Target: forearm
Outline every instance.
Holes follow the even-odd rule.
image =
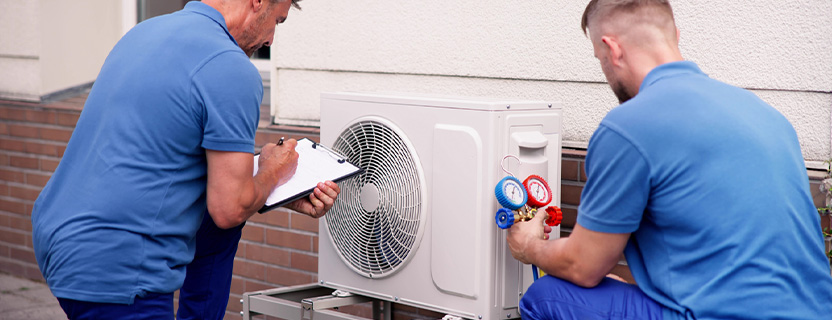
[[[535,265],[547,274],[566,280],[583,287],[593,287],[599,283],[603,278],[614,266],[608,266],[604,263],[591,264],[586,259],[582,259],[581,254],[574,244],[574,239],[566,238],[554,239],[556,240],[542,241],[533,245],[529,249],[530,253],[529,258],[530,262]]]
[[[218,227],[225,229],[234,227],[241,224],[257,213],[259,209],[263,208],[269,196],[278,184],[272,178],[264,177],[266,175],[259,175],[252,178],[248,183],[244,183],[241,187],[233,190],[226,190],[222,195],[216,194],[212,197],[210,192],[208,198],[208,211]]]
[[[542,217],[535,217],[532,221],[512,226],[507,237],[513,256],[522,262],[536,265],[546,273],[571,282],[579,286],[590,287],[597,285],[603,278],[616,264],[629,238],[629,234],[616,234],[596,232],[584,228],[576,224],[570,237],[552,240],[544,240],[543,234]]]
[[[230,228],[241,224],[263,207],[269,194],[269,190],[274,189],[274,184],[269,184],[269,179],[255,176],[242,183],[237,187],[220,190],[209,190],[207,202],[208,204],[208,211],[219,228]]]
[[[297,155],[294,151],[294,141],[290,140],[283,149],[276,149],[274,144],[268,144],[263,147],[259,161],[259,169],[253,177],[254,165],[253,155],[244,153],[207,151],[208,162],[207,201],[208,211],[218,227],[223,228],[230,228],[241,224],[262,208],[272,190],[287,180],[293,175],[297,162]]]

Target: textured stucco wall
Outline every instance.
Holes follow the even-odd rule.
[[[461,0],[439,3],[404,1],[355,0],[351,1],[303,1],[303,11],[292,11],[286,24],[279,26],[273,51],[272,97],[273,112],[279,123],[317,125],[319,92],[345,90],[400,91],[553,100],[562,101],[564,108],[564,142],[568,145],[585,145],[603,115],[618,103],[606,85],[588,39],[580,31],[580,19],[587,2],[567,0],[512,2],[489,0]],[[827,49],[832,43],[832,1],[712,0],[692,2],[673,1],[682,37],[683,55],[697,63],[714,78],[752,90],[787,116],[797,129],[807,161],[830,158],[832,102],[832,50]]]
[[[39,2],[35,1],[0,0],[0,95],[18,99],[30,99],[37,96],[40,89],[40,67],[38,59],[40,51],[38,17]]]
[[[106,0],[86,0],[72,1],[50,0],[27,1],[17,0],[0,0],[0,83],[0,97],[25,100],[38,100],[45,95],[91,82],[95,79],[103,62],[110,50],[121,35],[121,2]]]
[[[41,30],[41,52],[40,56],[41,66],[42,95],[88,83],[95,80],[106,57],[122,34],[121,29],[121,2],[109,0],[77,0],[73,1],[55,0],[40,0],[41,8],[39,15]]]

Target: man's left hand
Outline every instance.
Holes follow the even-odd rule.
[[[291,202],[286,207],[293,210],[310,216],[314,218],[319,218],[326,214],[331,208],[340,191],[340,189],[337,184],[331,181],[327,181],[322,183],[318,183],[317,187],[313,191],[308,197]]]

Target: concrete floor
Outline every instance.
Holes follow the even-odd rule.
[[[3,273],[0,273],[0,319],[7,320],[43,320],[66,319],[66,317],[59,305],[57,300],[52,294],[45,283],[37,282]]]

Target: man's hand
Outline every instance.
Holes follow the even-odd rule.
[[[295,211],[306,214],[314,218],[319,218],[329,211],[333,205],[335,200],[340,192],[340,189],[337,184],[331,181],[327,181],[322,183],[318,183],[317,187],[313,191],[308,198],[303,198],[289,203],[286,207]]]
[[[549,237],[549,233],[553,230],[550,226],[543,224],[547,217],[545,210],[538,210],[534,218],[531,221],[515,223],[512,227],[508,229],[507,240],[510,249],[514,258],[525,264],[531,264],[535,263],[534,259],[534,251],[542,245]]]
[[[273,181],[277,182],[276,186],[280,186],[289,180],[294,174],[297,168],[299,155],[295,150],[297,143],[296,139],[288,139],[280,145],[269,143],[263,146],[258,161],[258,174],[266,174]]]
[[[298,142],[294,139],[288,139],[279,145],[271,143],[266,145],[261,149],[261,153],[258,164],[260,168],[258,176],[265,166],[271,174],[271,179],[276,179],[278,188],[290,179],[294,174],[297,167],[299,154],[294,150]],[[335,200],[340,192],[340,188],[333,181],[327,181],[318,184],[309,197],[294,201],[285,206],[285,207],[310,216],[314,218],[318,218],[324,215],[333,205]]]
[[[544,234],[550,229],[540,226],[546,217],[541,214],[530,221],[514,224],[509,230],[507,237],[508,243],[514,257],[524,263],[530,263],[535,265],[547,274],[569,281],[581,287],[594,287],[615,267],[629,238],[629,233],[618,234],[597,232],[586,229],[579,224],[575,225],[569,237],[547,241],[542,239]]]

